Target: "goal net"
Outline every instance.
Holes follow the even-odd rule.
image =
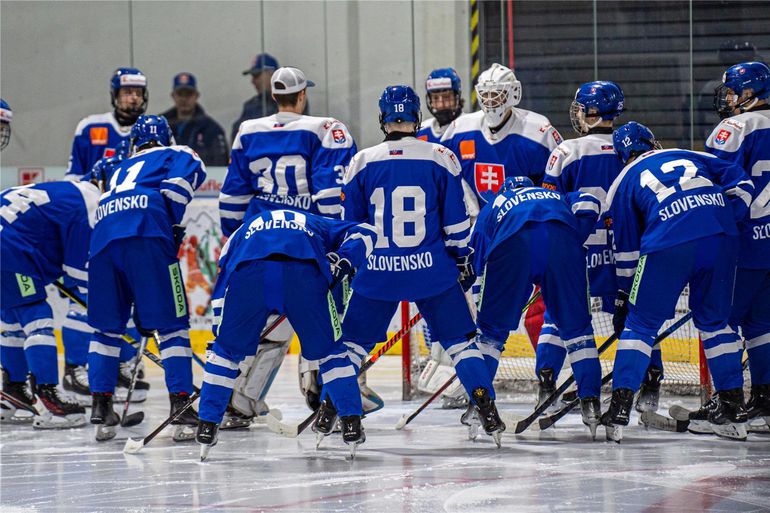
[[[702,356],[698,331],[690,320],[661,342],[661,347],[664,370],[663,390],[676,395],[702,395],[708,393],[709,383],[708,371]],[[535,373],[535,350],[524,326],[524,315],[518,328],[510,333],[503,352],[495,382],[496,390],[527,393],[537,391],[537,381]],[[416,385],[420,372],[429,359],[429,349],[425,342],[421,321],[409,335],[409,344],[403,349],[404,397],[408,398],[417,392]],[[613,334],[612,315],[601,311],[601,299],[591,298],[592,320],[597,348]],[[688,292],[686,288],[677,303],[675,317],[664,324],[660,331],[664,330],[688,312]],[[615,343],[600,356],[603,375],[612,370],[616,349]],[[416,306],[403,303],[402,317],[408,319],[417,312]],[[571,375],[569,360],[565,358],[565,366],[560,375],[560,382]]]

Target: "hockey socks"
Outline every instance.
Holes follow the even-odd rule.
[[[727,326],[721,330],[710,332],[700,330],[700,334],[714,386],[717,391],[743,388],[743,378],[742,361],[743,345],[738,336],[728,325]]]
[[[592,333],[591,335],[579,337],[565,341],[566,348],[577,384],[578,390],[578,394],[580,398],[599,397],[601,385],[601,368],[598,357],[598,353]]]
[[[473,340],[456,341],[440,341],[446,351],[452,359],[457,375],[469,396],[478,388],[488,389],[490,399],[494,401],[495,397],[490,370],[490,360],[494,360],[494,371],[496,371],[499,354],[499,350],[495,358],[486,358]]]

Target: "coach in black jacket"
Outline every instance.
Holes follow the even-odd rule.
[[[197,103],[199,96],[195,77],[189,73],[179,73],[173,79],[173,90],[171,96],[175,103],[175,107],[163,113],[170,125],[177,144],[188,146],[198,153],[200,157],[207,166],[227,166],[229,151],[223,128],[212,118],[206,114],[201,106]]]

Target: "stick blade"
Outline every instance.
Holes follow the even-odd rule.
[[[527,418],[507,412],[500,412],[500,417],[507,426],[514,426],[514,434],[520,434],[528,429],[535,431],[539,431],[540,429],[536,421],[527,425]]]
[[[397,430],[403,430],[406,425],[407,425],[408,419],[408,415],[404,414],[399,420],[396,425],[395,428]]]
[[[144,412],[139,411],[126,416],[120,426],[127,427],[131,427],[139,424],[143,422],[144,418]]]
[[[144,439],[137,440],[129,437],[124,445],[123,452],[129,454],[136,454],[141,451],[144,446]]]
[[[294,426],[283,423],[276,417],[269,413],[265,417],[266,424],[269,430],[282,436],[289,438],[296,438],[298,435],[298,426],[294,425]]]
[[[683,421],[673,418],[669,418],[652,411],[646,411],[641,414],[640,419],[641,421],[646,427],[664,431],[675,432],[681,433],[687,431],[689,421]]]

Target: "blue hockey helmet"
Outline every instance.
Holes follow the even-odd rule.
[[[11,129],[12,111],[8,103],[4,100],[0,98],[0,151],[6,148],[9,143],[11,134]]]
[[[118,120],[127,122],[131,124],[146,111],[149,97],[147,85],[147,77],[137,68],[120,67],[116,69],[110,81],[111,87],[111,99],[112,105],[118,116],[124,118]],[[119,90],[123,88],[138,88],[142,90],[142,103],[137,106],[122,106],[118,105]]]
[[[570,109],[570,117],[573,129],[579,134],[584,135],[604,120],[612,120],[621,114],[624,109],[624,96],[622,90],[618,84],[608,81],[595,81],[582,84],[577,90]],[[585,117],[597,117],[596,121],[589,123]]]
[[[440,68],[432,71],[428,76],[426,82],[426,102],[428,109],[438,122],[441,127],[448,124],[461,115],[464,103],[461,93],[461,80],[456,71],[452,68]],[[454,105],[449,108],[444,107],[440,108],[434,104],[432,95],[435,93],[441,93],[449,91],[454,92]]]
[[[518,188],[529,187],[534,187],[534,183],[529,177],[525,176],[511,176],[505,178],[504,182],[499,192],[504,192],[513,190]]]
[[[661,149],[660,145],[649,128],[637,122],[632,121],[613,131],[613,142],[614,150],[624,165],[633,157],[637,155],[653,149]]]
[[[380,117],[379,117],[381,129],[387,134],[387,132],[384,127],[385,123],[397,122],[410,122],[415,123],[415,133],[419,128],[421,120],[420,102],[419,98],[411,87],[404,85],[387,86],[379,100]]]
[[[770,98],[770,67],[763,62],[753,61],[737,64],[727,69],[723,75],[722,82],[725,87],[718,90],[718,94],[724,95],[726,103],[735,109],[743,111],[751,109],[758,100],[764,100]],[[751,90],[751,95],[741,100],[745,90]]]
[[[144,115],[139,117],[133,126],[129,135],[130,145],[130,153],[132,154],[144,146],[154,142],[156,145],[167,146],[174,144],[174,139],[168,122],[164,116],[160,115]]]
[[[95,162],[91,170],[90,177],[90,181],[95,184],[103,191],[107,190],[107,186],[115,168],[118,164],[128,157],[129,153],[129,138],[124,138],[120,143],[116,149],[114,154],[108,157],[104,157]]]

